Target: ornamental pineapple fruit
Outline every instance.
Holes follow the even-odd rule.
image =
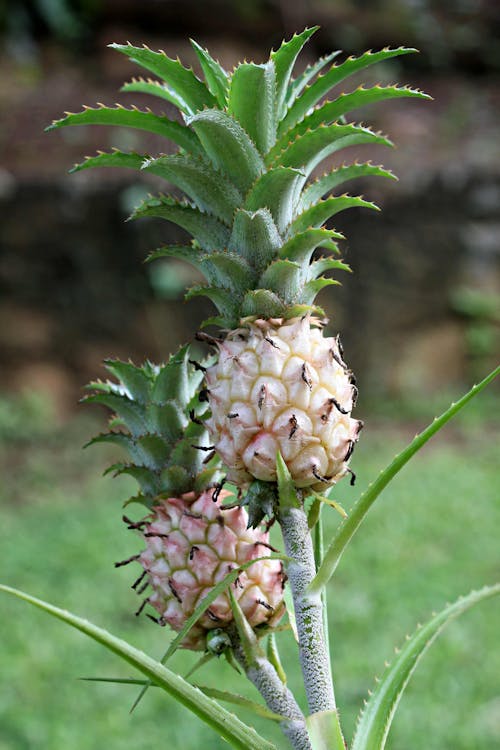
[[[311,28],[283,43],[263,65],[245,61],[228,74],[208,52],[192,42],[202,73],[201,77],[164,53],[128,45],[110,45],[156,76],[157,80],[133,79],[122,90],[150,94],[177,106],[182,122],[145,110],[118,106],[89,108],[54,122],[51,128],[84,124],[126,125],[165,136],[179,146],[176,153],[154,157],[144,153],[102,152],[75,166],[75,171],[102,166],[120,166],[139,169],[160,177],[184,191],[184,199],[162,194],[145,199],[135,210],[131,218],[161,217],[185,229],[193,238],[190,244],[161,247],[150,258],[175,257],[191,263],[205,275],[208,284],[189,289],[187,296],[204,295],[211,299],[219,313],[204,323],[220,327],[220,362],[208,369],[206,397],[213,412],[208,424],[214,446],[223,458],[231,479],[244,484],[253,478],[274,482],[276,450],[280,450],[297,487],[326,487],[344,475],[361,424],[350,417],[354,401],[353,377],[343,362],[336,341],[322,335],[320,322],[325,315],[314,299],[324,286],[339,283],[324,273],[349,268],[337,258],[339,233],[323,225],[336,214],[351,207],[377,207],[358,196],[331,194],[353,178],[372,176],[395,177],[391,172],[369,163],[342,164],[317,177],[315,172],[324,159],[348,146],[366,144],[392,145],[386,137],[362,125],[345,122],[348,112],[373,102],[402,97],[430,98],[418,90],[394,85],[361,87],[325,100],[330,91],[366,67],[415,50],[404,48],[370,51],[336,64],[337,51],[319,60],[294,79],[292,73],[298,54],[317,28]]]
[[[158,623],[169,625],[178,632],[209,591],[237,567],[257,558],[266,557],[269,545],[267,532],[248,528],[248,515],[242,507],[224,508],[221,501],[231,493],[222,490],[218,499],[214,503],[212,491],[207,491],[195,498],[191,495],[166,499],[156,504],[144,527],[147,546],[139,558],[153,592],[147,600],[159,613]],[[259,559],[246,570],[240,573],[233,586],[233,593],[248,621],[252,627],[266,623],[271,625],[279,620],[284,611],[283,594],[285,579],[282,563],[277,559]],[[234,618],[227,592],[218,596],[191,630],[182,644],[185,649],[202,650],[206,648],[206,636],[209,631],[226,627]]]
[[[104,405],[113,410],[112,430],[95,438],[91,442],[111,442],[125,449],[132,459],[130,463],[114,464],[110,469],[116,474],[129,474],[139,482],[140,493],[128,501],[145,505],[150,513],[137,523],[124,516],[128,527],[138,533],[145,544],[144,552],[118,563],[117,567],[137,560],[144,570],[133,586],[135,591],[142,595],[149,586],[150,591],[139,608],[138,615],[148,603],[160,614],[154,621],[179,631],[210,590],[232,570],[252,560],[264,557],[241,572],[234,584],[234,593],[251,626],[276,623],[284,612],[283,591],[285,578],[281,561],[268,557],[270,547],[267,534],[259,529],[247,529],[248,517],[246,510],[238,507],[224,507],[222,501],[230,494],[222,488],[219,463],[207,445],[207,430],[202,420],[205,407],[197,397],[203,370],[189,366],[187,347],[183,347],[166,365],[156,366],[148,363],[142,367],[118,361],[107,361],[107,370],[119,380],[90,383],[93,393],[85,400]],[[227,593],[221,593],[189,632],[182,644],[186,648],[203,651],[209,631],[226,628],[233,618]]]
[[[348,460],[363,423],[349,416],[355,401],[356,387],[342,360],[338,339],[324,337],[319,322],[306,315],[292,320],[256,320],[243,329],[230,333],[221,345],[219,362],[208,370],[206,375],[212,413],[207,425],[219,454],[229,470],[227,479],[240,485],[255,479],[276,482],[276,455],[279,450],[297,486],[322,490],[326,484],[335,482],[346,473]]]

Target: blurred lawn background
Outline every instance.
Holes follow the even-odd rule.
[[[394,169],[401,179],[397,185],[363,184],[363,193],[383,206],[382,216],[348,215],[335,225],[349,236],[344,252],[356,273],[321,299],[339,330],[362,390],[357,413],[367,424],[351,464],[359,477],[355,488],[343,483],[335,496],[347,509],[377,472],[431,419],[497,363],[500,346],[500,87],[499,7],[484,0],[408,0],[283,2],[128,0],[7,0],[0,8],[0,210],[0,520],[1,580],[81,614],[158,657],[165,649],[168,634],[145,619],[135,619],[134,570],[113,568],[113,563],[138,551],[138,540],[121,524],[121,501],[134,491],[132,482],[101,477],[102,470],[117,454],[79,447],[103,426],[103,416],[75,406],[84,382],[103,373],[99,366],[105,356],[161,359],[191,335],[208,310],[194,302],[180,308],[183,287],[196,281],[182,265],[166,263],[147,270],[140,261],[161,242],[180,240],[156,222],[122,225],[127,212],[151,187],[129,174],[97,171],[67,177],[66,168],[97,148],[142,148],[141,139],[114,129],[72,129],[44,136],[41,129],[64,110],[118,98],[117,89],[137,71],[105,47],[111,41],[145,42],[189,61],[188,35],[209,46],[227,67],[244,56],[258,60],[293,31],[319,22],[321,26],[304,60],[340,47],[350,54],[386,45],[415,44],[422,52],[375,71],[372,82],[409,82],[434,94],[434,104],[399,101],[355,114],[389,133],[400,149],[368,155]],[[461,593],[498,579],[500,500],[498,418],[500,403],[498,384],[492,385],[414,459],[380,498],[330,584],[331,634],[338,699],[349,736],[364,695],[393,649],[418,622]],[[222,742],[165,696],[152,689],[132,717],[128,712],[137,688],[79,682],[79,676],[131,676],[122,664],[82,636],[5,596],[0,601],[0,750],[89,750],[96,747],[143,750],[159,744],[216,750]],[[452,624],[424,660],[405,695],[387,745],[390,750],[480,750],[500,747],[500,605],[491,601]],[[198,681],[256,696],[222,661],[199,672]],[[279,639],[292,688],[300,686],[293,643],[287,633]],[[182,672],[191,666],[193,655],[177,653],[171,664]],[[257,726],[283,747],[275,727],[260,722]],[[333,510],[327,514],[330,530],[338,522]]]

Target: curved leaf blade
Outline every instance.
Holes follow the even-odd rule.
[[[285,258],[305,266],[309,264],[312,255],[317,247],[321,247],[329,250],[335,254],[339,254],[339,249],[333,239],[344,239],[343,235],[333,230],[321,229],[307,229],[306,231],[296,235],[288,240],[282,247],[279,253],[279,258]]]
[[[291,128],[306,115],[309,110],[316,105],[318,101],[334,87],[351,75],[376,63],[401,55],[416,52],[413,48],[400,47],[395,49],[385,48],[377,52],[368,51],[358,57],[351,56],[342,63],[333,65],[327,73],[318,77],[313,84],[305,88],[304,92],[297,98],[280,125],[279,131],[281,135]]]
[[[314,169],[323,159],[347,146],[358,145],[368,143],[392,146],[391,141],[382,135],[362,126],[353,124],[341,125],[336,123],[328,126],[321,126],[306,133],[290,143],[285,139],[277,142],[276,146],[268,153],[269,164],[275,167],[279,165],[301,169],[308,177]]]
[[[182,148],[194,153],[201,153],[202,149],[195,133],[187,127],[162,115],[157,115],[149,111],[143,111],[136,108],[128,108],[118,105],[111,107],[102,105],[95,108],[85,107],[81,113],[67,113],[63,118],[56,120],[46,128],[46,132],[66,126],[93,125],[121,126],[133,128],[157,134],[171,140]]]
[[[390,666],[377,684],[360,715],[351,750],[383,750],[398,703],[420,659],[450,621],[463,613],[476,604],[500,594],[500,583],[486,587],[460,598],[452,604],[445,607],[440,613],[436,614],[424,625],[419,627],[405,643]]]
[[[123,152],[114,148],[112,152],[99,151],[95,156],[87,156],[83,162],[75,164],[69,171],[73,173],[87,169],[105,167],[115,167],[135,169],[141,171],[144,161],[149,157],[145,154],[141,154],[134,152]]]
[[[303,212],[294,220],[289,229],[289,233],[293,236],[297,233],[305,232],[308,228],[319,228],[332,217],[338,213],[350,208],[357,208],[361,207],[368,208],[375,210],[380,210],[374,203],[366,201],[359,196],[350,196],[346,194],[342,196],[328,198],[320,201],[307,209]]]
[[[209,697],[237,705],[251,712],[260,717],[274,721],[280,722],[287,721],[288,717],[283,716],[272,711],[263,705],[237,694],[210,687],[199,685],[195,686]]]
[[[232,223],[234,211],[242,203],[242,198],[239,192],[227,178],[205,161],[185,154],[173,154],[145,160],[142,169],[164,179],[181,188],[192,201],[203,211],[210,213],[229,225]]]
[[[307,186],[304,190],[301,197],[300,204],[301,210],[305,210],[318,201],[327,193],[342,184],[353,179],[369,176],[378,176],[396,180],[398,179],[394,173],[389,170],[384,169],[382,166],[374,165],[369,162],[365,163],[357,163],[340,166],[322,176]]]
[[[396,98],[409,97],[424,99],[431,99],[433,98],[419,90],[406,86],[385,86],[378,85],[367,88],[360,86],[349,94],[342,93],[332,101],[328,101],[315,109],[285,134],[292,140],[299,135],[322,124],[329,124],[339,119],[351,111],[372,103]]]
[[[242,255],[250,265],[259,273],[266,268],[279,251],[283,243],[270,211],[266,208],[252,212],[241,209],[236,212],[229,247],[233,251]]]
[[[230,234],[229,228],[213,216],[204,213],[193,206],[178,201],[167,196],[159,196],[148,198],[141,202],[131,215],[131,219],[150,217],[162,218],[171,221],[189,232],[200,244],[205,250],[220,250],[227,246]]]
[[[286,105],[288,109],[292,106],[294,102],[304,89],[315,76],[341,53],[341,50],[337,50],[321,57],[316,61],[307,66],[303,73],[291,80],[290,84],[288,86],[286,96]]]
[[[276,140],[276,89],[274,63],[271,61],[263,65],[258,65],[254,63],[243,63],[236,68],[231,78],[228,102],[228,113],[238,121],[257,147],[261,154],[266,154]]]
[[[349,517],[338,527],[326,552],[322,563],[315,577],[308,588],[312,593],[321,591],[333,575],[345,549],[364,519],[369,510],[381,492],[418,450],[449,421],[473,398],[500,374],[500,365],[481,381],[467,392],[461,399],[454,403],[441,415],[435,418],[428,427],[418,434],[410,444],[394,458],[392,462],[384,469],[361,496],[351,509]]]
[[[239,750],[274,750],[270,743],[209,697],[164,666],[123,640],[114,636],[107,631],[82,618],[23,592],[5,585],[0,585],[0,591],[16,597],[31,604],[85,634],[131,665],[196,715],[211,727],[233,747]]]
[[[258,178],[246,198],[244,209],[251,211],[255,211],[261,208],[268,208],[280,233],[282,233],[292,220],[300,189],[305,179],[304,173],[294,168],[279,166],[267,171]]]
[[[182,99],[163,82],[152,79],[148,79],[140,78],[134,78],[130,81],[123,84],[120,90],[121,92],[146,94],[154,96],[170,102],[183,112],[185,105]]]
[[[284,109],[285,99],[293,68],[299,54],[304,46],[311,37],[319,28],[317,25],[306,29],[299,34],[294,34],[290,40],[283,42],[277,51],[272,51],[270,57],[274,64],[276,79],[276,98],[278,118],[281,119],[284,113]]]
[[[145,46],[139,48],[129,44],[124,45],[113,43],[108,46],[122,53],[136,63],[162,78],[178,96],[178,102],[185,114],[190,115],[206,107],[214,106],[215,99],[203,82],[196,77],[192,69],[185,68],[179,61],[169,58],[163,51],[155,52]]]
[[[226,113],[215,109],[208,109],[189,119],[188,124],[192,126],[203,145],[207,154],[214,164],[229,177],[239,190],[246,193],[255,181],[264,170],[264,163],[255,145],[239,122]]]
[[[220,107],[223,108],[227,105],[227,100],[229,83],[227,73],[218,62],[211,56],[207,50],[203,48],[194,40],[190,38],[190,42],[197,56],[204,74],[208,88],[215,97]]]

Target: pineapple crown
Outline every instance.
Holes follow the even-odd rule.
[[[119,381],[95,381],[86,387],[93,392],[84,398],[85,402],[102,404],[113,412],[109,431],[93,438],[88,444],[111,443],[118,445],[128,453],[130,461],[126,463],[114,463],[105,473],[132,475],[137,481],[141,490],[126,503],[139,502],[151,508],[158,498],[166,498],[194,492],[196,496],[209,487],[218,486],[219,466],[208,443],[208,435],[202,421],[205,416],[206,405],[200,402],[198,393],[203,374],[201,365],[190,365],[188,358],[188,347],[184,346],[163,365],[154,365],[148,362],[140,367],[128,362],[109,360],[105,362],[106,369]]]
[[[163,178],[185,192],[182,200],[164,193],[144,199],[129,218],[162,217],[185,229],[193,237],[191,244],[160,247],[149,258],[178,257],[192,264],[204,274],[208,284],[190,288],[186,296],[204,295],[211,299],[220,313],[206,322],[233,329],[241,318],[249,316],[289,318],[306,312],[323,313],[313,302],[322,287],[339,282],[323,274],[333,270],[350,270],[346,264],[330,255],[339,253],[336,241],[344,236],[323,226],[333,215],[352,207],[378,208],[360,196],[330,194],[347,181],[366,176],[396,177],[389,171],[369,163],[342,164],[314,180],[313,172],[326,157],[348,146],[363,144],[393,145],[386,137],[360,124],[346,123],[346,114],[367,104],[398,97],[431,98],[418,90],[397,85],[361,87],[325,100],[330,91],[354,74],[378,62],[416,51],[410,48],[387,48],[335,63],[336,51],[311,64],[296,79],[291,74],[301,49],[318,27],[306,29],[282,44],[263,65],[245,61],[229,73],[196,42],[191,41],[201,67],[203,79],[162,51],[117,44],[109,45],[155,75],[159,80],[136,78],[123,86],[122,91],[149,94],[174,104],[180,112],[182,123],[147,109],[99,106],[68,114],[47,129],[73,125],[96,124],[129,126],[164,136],[178,145],[177,153],[157,156],[119,151],[101,152],[76,165],[73,171],[103,166],[119,166],[142,170]],[[320,249],[329,254],[316,258]]]

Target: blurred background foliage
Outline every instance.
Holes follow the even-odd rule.
[[[142,264],[147,253],[161,243],[183,240],[166,222],[123,223],[131,208],[158,183],[112,169],[67,176],[67,168],[98,148],[165,149],[157,139],[110,128],[69,129],[45,135],[42,129],[62,112],[97,102],[152,103],[117,91],[137,71],[105,45],[113,41],[149,44],[194,65],[188,36],[209,47],[228,69],[241,58],[261,60],[287,36],[307,25],[322,25],[306,49],[300,66],[337,47],[349,54],[387,45],[414,45],[421,52],[370,70],[368,83],[406,81],[433,94],[434,102],[395,101],[354,114],[388,133],[397,146],[392,152],[352,150],[352,156],[385,163],[401,177],[398,184],[367,182],[357,189],[384,209],[377,215],[349,212],[335,225],[348,236],[342,251],[355,272],[321,299],[342,339],[361,388],[358,413],[368,424],[353,460],[359,487],[339,486],[338,498],[347,508],[378,469],[457,394],[499,362],[500,339],[500,5],[492,0],[294,0],[232,0],[0,0],[0,474],[0,540],[3,579],[98,621],[158,656],[164,649],[166,632],[136,620],[127,570],[114,571],[111,563],[134,552],[136,543],[119,523],[122,499],[133,490],[126,481],[99,477],[107,457],[78,448],[102,426],[102,415],[79,412],[76,406],[84,382],[103,374],[100,364],[105,357],[161,360],[191,336],[211,308],[201,302],[182,303],[183,288],[197,281],[191,270],[177,262]],[[356,708],[396,642],[443,600],[498,577],[498,417],[500,406],[495,383],[405,471],[375,509],[340,570],[332,591],[332,638],[340,703],[348,726],[353,726]],[[127,714],[134,690],[76,683],[73,677],[119,673],[120,667],[97,649],[14,602],[1,601],[0,636],[0,750],[141,749],[166,740],[190,750],[219,748],[220,743],[163,697],[151,694],[133,717]],[[388,741],[389,750],[476,750],[500,746],[498,606],[492,602],[455,625],[422,665]],[[243,691],[242,684],[224,668],[226,686]],[[294,645],[284,637],[286,660],[292,664]],[[192,658],[181,654],[176,665],[182,670]],[[209,670],[199,681],[222,680]]]

